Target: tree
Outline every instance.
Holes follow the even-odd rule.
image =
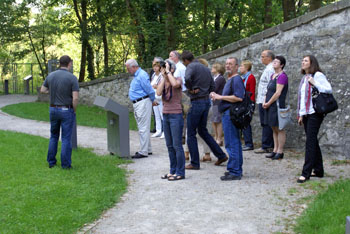
[[[310,11],[313,11],[321,7],[322,5],[322,0],[310,0]]]

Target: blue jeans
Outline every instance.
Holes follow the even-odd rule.
[[[209,99],[203,99],[191,101],[191,107],[188,114],[187,119],[187,142],[189,150],[191,157],[191,165],[198,168],[200,167],[198,145],[196,135],[198,129],[198,133],[205,142],[216,157],[220,159],[226,157],[226,155],[208,132],[206,127],[207,123],[207,119],[210,106],[210,102]]]
[[[263,129],[262,130],[262,147],[263,149],[274,148],[273,133],[272,128],[264,123],[264,117],[266,113],[265,109],[263,109],[262,104],[260,104],[258,105],[259,109],[259,112],[260,122]]]
[[[75,114],[72,108],[64,108],[50,107],[50,119],[51,127],[50,131],[51,133],[47,158],[49,165],[55,165],[57,161],[56,159],[57,149],[60,132],[60,128],[62,128],[62,133],[61,138],[62,142],[61,149],[61,164],[62,168],[67,168],[71,167],[71,156],[72,150],[71,141],[72,129],[75,118]]]
[[[170,163],[170,174],[175,174],[181,176],[185,176],[185,157],[183,148],[182,143],[182,132],[184,123],[183,114],[163,114],[163,124],[164,134],[168,151]]]
[[[239,135],[239,131],[232,123],[230,119],[229,109],[223,113],[222,120],[224,133],[225,143],[225,148],[229,155],[229,159],[227,165],[227,170],[228,170],[230,174],[237,176],[242,176],[243,171],[242,167],[243,163],[243,160],[242,147]]]
[[[254,146],[253,144],[252,131],[250,123],[249,126],[247,128],[242,130],[243,135],[245,143],[246,148],[247,147],[249,147],[253,148]]]

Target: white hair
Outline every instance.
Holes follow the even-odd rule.
[[[136,60],[134,59],[128,59],[125,63],[125,65],[132,67],[139,67],[139,66]]]

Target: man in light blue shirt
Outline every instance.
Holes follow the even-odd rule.
[[[152,154],[152,151],[150,137],[150,126],[151,120],[152,104],[155,99],[155,93],[149,81],[149,77],[147,73],[139,67],[138,62],[134,59],[128,59],[125,64],[129,74],[133,75],[134,77],[130,84],[129,93],[129,98],[133,103],[134,113],[135,119],[137,123],[140,140],[140,150],[131,158],[142,158],[147,157]]]

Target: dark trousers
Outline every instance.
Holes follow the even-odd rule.
[[[305,162],[303,168],[302,174],[305,178],[309,178],[313,170],[319,176],[323,176],[324,174],[322,155],[320,148],[319,143],[317,136],[322,122],[325,116],[315,113],[314,114],[303,116],[303,120],[304,128],[306,134],[305,155]]]
[[[243,135],[245,143],[246,148],[247,147],[252,147],[253,149],[254,145],[253,146],[252,130],[250,123],[249,126],[247,128],[242,130]]]
[[[262,104],[260,104],[258,105],[259,109],[259,113],[260,121],[262,128],[262,146],[260,146],[264,149],[273,148],[274,146],[273,136],[273,132],[271,127],[264,123],[264,120],[266,112],[264,108],[263,109]]]
[[[227,156],[209,133],[207,129],[207,119],[210,106],[211,105],[209,99],[203,99],[199,100],[191,101],[191,105],[192,104],[187,116],[187,142],[191,158],[191,165],[198,168],[200,167],[199,153],[198,149],[197,136],[197,130],[200,136],[205,142],[209,147],[211,151],[218,159],[222,159]]]

